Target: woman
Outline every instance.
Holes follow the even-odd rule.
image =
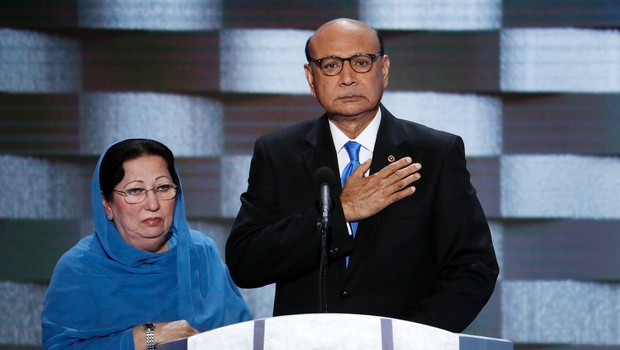
[[[128,139],[112,145],[100,158],[92,180],[91,193],[95,233],[84,238],[62,256],[54,270],[47,293],[42,314],[42,339],[44,349],[153,349],[155,344],[185,337],[215,328],[252,319],[252,314],[230,277],[228,270],[222,261],[214,241],[200,233],[189,229],[185,214],[183,195],[172,152],[160,142],[144,139]]]

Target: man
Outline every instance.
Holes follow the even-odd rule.
[[[317,169],[327,166],[340,175],[351,159],[344,145],[352,139],[362,145],[359,154],[361,163],[346,180],[343,187],[332,186],[333,209],[330,216],[329,261],[327,276],[327,312],[368,314],[410,320],[459,333],[472,322],[491,296],[499,271],[486,219],[467,172],[463,143],[460,137],[395,118],[380,102],[388,81],[390,60],[384,53],[381,36],[362,22],[349,19],[336,19],[321,26],[307,42],[305,72],[312,94],[327,112],[321,118],[304,122],[257,138],[251,164],[248,189],[241,197],[242,204],[226,246],[226,259],[233,279],[239,287],[253,288],[276,283],[274,315],[321,312],[321,294],[319,283],[321,243],[317,228],[318,183],[313,179]]]

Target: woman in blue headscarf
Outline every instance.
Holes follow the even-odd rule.
[[[144,139],[128,139],[112,145],[99,159],[91,185],[91,192],[95,233],[84,238],[61,257],[54,270],[47,293],[42,314],[42,340],[44,349],[154,349],[155,344],[181,338],[220,327],[252,319],[252,314],[233,282],[213,240],[194,230],[190,230],[185,215],[183,193],[172,153],[166,146],[156,141]]]

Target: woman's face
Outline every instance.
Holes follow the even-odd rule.
[[[128,204],[122,195],[116,192],[113,196],[113,200],[109,202],[103,199],[103,204],[107,215],[114,223],[124,240],[137,249],[158,252],[166,250],[167,234],[172,224],[176,198],[171,200],[160,200],[154,191],[146,191],[146,198],[142,203]],[[123,163],[125,174],[120,183],[116,185],[115,190],[120,191],[125,191],[138,188],[148,190],[164,184],[173,183],[165,161],[161,156],[146,155]]]

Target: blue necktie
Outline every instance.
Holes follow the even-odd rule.
[[[344,146],[350,158],[350,162],[346,166],[342,174],[341,179],[342,188],[346,180],[355,169],[360,165],[359,158],[359,153],[361,146],[360,144],[354,141],[348,141]],[[358,223],[356,222],[350,222],[352,232],[354,238],[355,236]]]
[[[344,146],[349,156],[350,162],[346,166],[343,172],[341,178],[341,182],[343,188],[346,180],[356,168],[360,165],[359,158],[359,153],[361,145],[354,141],[348,141]],[[350,222],[351,231],[355,239],[358,222]],[[349,258],[347,255],[346,260],[346,265],[348,268]]]
[[[350,158],[350,162],[346,166],[342,174],[341,179],[342,188],[346,180],[355,169],[360,165],[359,158],[359,152],[361,145],[354,141],[348,141],[344,146]]]

